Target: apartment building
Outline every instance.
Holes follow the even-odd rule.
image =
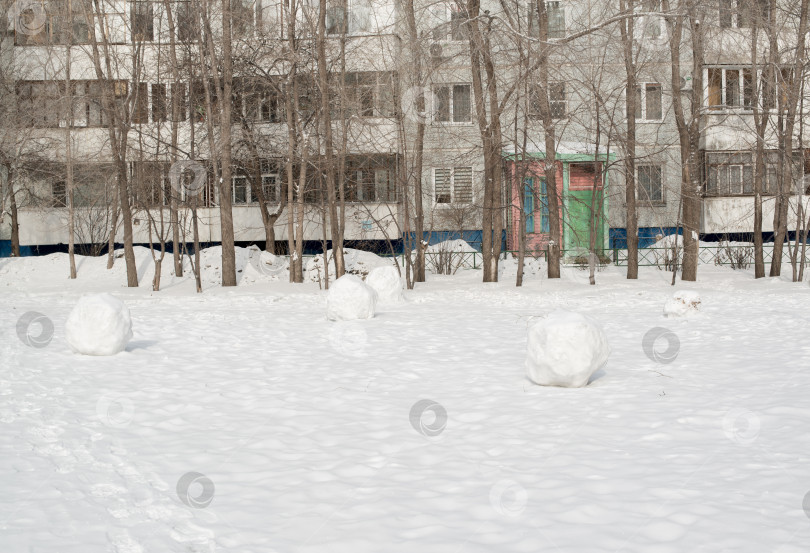
[[[543,178],[535,168],[530,191],[508,166],[510,159],[544,160],[544,129],[538,107],[542,96],[549,102],[559,154],[564,244],[581,247],[584,218],[597,216],[600,245],[622,247],[625,236],[625,160],[628,147],[626,94],[635,94],[635,193],[642,246],[677,229],[680,211],[681,153],[672,95],[701,104],[702,233],[708,237],[753,231],[754,105],[769,110],[764,195],[764,231],[771,231],[778,170],[779,84],[794,77],[785,69],[773,75],[751,61],[751,24],[762,3],[752,0],[722,0],[702,6],[705,31],[701,89],[694,90],[690,50],[683,46],[681,72],[674,88],[667,23],[658,0],[636,2],[633,41],[636,87],[628,92],[619,24],[600,25],[618,13],[618,3],[592,0],[546,1],[548,42],[540,43],[535,1],[482,1],[482,23],[488,25],[500,102],[504,158],[503,208],[508,246],[514,247],[523,198],[523,227],[531,243],[542,249],[549,236]],[[214,166],[220,144],[218,87],[207,61],[220,55],[219,13],[203,14],[204,1],[102,0],[94,7],[79,0],[19,0],[12,6],[0,58],[14,80],[4,101],[15,122],[2,130],[4,197],[0,241],[10,240],[9,187],[14,187],[22,246],[58,245],[67,243],[67,164],[72,167],[78,243],[105,243],[116,218],[116,147],[109,131],[111,108],[124,115],[126,160],[136,244],[154,240],[152,222],[175,200],[179,207],[184,239],[190,236],[186,208],[197,207],[201,242],[218,243],[221,223]],[[415,38],[409,33],[408,4],[389,0],[329,0],[325,20],[332,134],[345,198],[345,238],[370,245],[397,242],[413,229],[414,201],[421,201],[431,240],[458,234],[475,243],[480,237],[484,161],[469,48],[469,18],[462,1],[414,1]],[[304,240],[315,242],[326,238],[323,125],[316,58],[318,1],[303,0],[292,13],[289,2],[277,0],[236,0],[232,1],[234,89],[231,101],[233,138],[232,221],[237,243],[264,242],[267,214],[275,214],[275,239],[286,241],[290,217],[303,217]],[[207,172],[204,185],[191,193],[170,180],[175,160],[198,160]],[[288,168],[304,163],[312,168],[301,182],[294,182],[293,198],[303,197],[303,213],[281,207],[288,196]],[[803,111],[796,126],[796,192],[791,209],[803,201]],[[594,182],[599,201],[580,202],[588,176],[570,181],[564,155],[573,155],[576,175],[600,174]],[[421,176],[423,195],[414,199],[412,165],[420,125],[424,126]],[[307,159],[290,159],[290,121],[314,153]],[[292,27],[298,66],[294,113],[289,113]],[[539,87],[535,59],[548,44],[549,87]],[[213,29],[211,45],[203,41],[205,23]],[[788,11],[778,17],[792,22]]]

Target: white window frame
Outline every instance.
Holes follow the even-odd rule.
[[[253,203],[250,184],[248,176],[244,175],[232,175],[232,188],[231,192],[232,200],[232,205],[240,205],[238,206],[247,205]],[[237,180],[244,180],[245,184],[245,202],[236,202],[236,184]]]
[[[644,82],[637,82],[636,86],[640,91],[640,97],[639,99],[641,111],[641,117],[636,117],[635,120],[640,123],[651,122],[662,122],[664,117],[663,92],[663,85],[659,82],[646,81]],[[647,112],[647,85],[657,85],[660,93],[661,114],[659,118],[649,118]]]
[[[433,191],[433,196],[434,204],[438,207],[444,206],[453,207],[471,205],[474,203],[475,195],[475,174],[472,166],[456,166],[452,167],[434,167],[432,171]],[[457,199],[456,182],[456,171],[461,170],[469,170],[470,176],[470,198],[469,202],[462,202]],[[450,202],[439,202],[436,190],[437,178],[437,171],[449,171],[450,175]]]
[[[704,81],[705,97],[704,106],[713,112],[721,111],[738,111],[751,112],[753,102],[759,102],[765,99],[757,97],[757,88],[759,88],[760,96],[763,92],[762,87],[763,83],[762,79],[763,75],[761,71],[757,71],[756,75],[752,77],[753,81],[753,86],[749,105],[746,105],[745,86],[745,73],[750,68],[735,66],[716,66],[704,68]],[[711,90],[710,71],[717,70],[721,71],[720,104],[711,104]],[[727,104],[728,84],[729,81],[728,76],[729,72],[733,72],[737,74],[738,86],[737,95],[738,103],[734,105]]]
[[[434,84],[432,87],[432,123],[439,125],[471,125],[473,121],[473,111],[474,103],[472,87],[472,83],[460,82],[446,83]],[[462,121],[455,121],[454,117],[455,97],[454,90],[456,86],[466,86],[469,90],[470,101],[469,112],[469,119]],[[449,92],[448,96],[449,100],[448,108],[449,112],[449,120],[446,121],[438,119],[439,103],[439,97],[436,91],[441,88],[448,88]]]
[[[280,176],[278,172],[267,172],[263,171],[261,175],[261,181],[262,193],[264,194],[266,203],[280,203],[281,197]],[[270,201],[267,196],[267,190],[271,187],[275,189],[274,193],[275,199]],[[271,184],[266,184],[264,180],[271,177],[275,181]]]

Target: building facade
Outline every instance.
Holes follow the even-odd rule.
[[[490,97],[478,98],[471,64],[469,16],[462,1],[328,0],[324,21],[324,60],[328,71],[329,117],[325,119],[318,63],[318,1],[233,0],[231,12],[234,83],[231,102],[233,226],[237,243],[265,242],[269,216],[276,240],[283,244],[292,228],[302,228],[304,241],[328,241],[325,123],[332,129],[332,167],[342,192],[345,239],[368,245],[396,244],[413,233],[417,201],[422,205],[427,241],[462,235],[473,243],[480,234],[484,167],[479,101],[492,116]],[[767,39],[752,62],[752,21],[778,23],[780,45],[795,41],[795,17],[788,8],[769,19],[758,0],[721,0],[701,6],[704,49],[699,90],[695,88],[688,34],[681,43],[682,68],[673,87],[669,23],[659,1],[644,0],[625,14],[635,22],[631,44],[636,86],[629,92],[620,23],[603,24],[620,14],[618,3],[589,0],[546,1],[547,40],[540,41],[536,1],[483,1],[479,19],[491,48],[503,143],[503,210],[508,248],[513,249],[522,219],[532,248],[543,249],[542,183],[536,178],[529,193],[515,175],[514,159],[534,158],[538,177],[545,129],[538,104],[548,101],[558,153],[564,247],[581,248],[594,227],[600,247],[622,247],[626,238],[627,116],[635,121],[634,185],[641,246],[679,228],[682,164],[673,94],[700,105],[701,233],[708,237],[753,232],[756,145],[764,142],[763,231],[773,231],[774,198],[781,178],[779,129],[784,127],[780,86],[806,75],[792,75],[790,55],[781,54],[779,71],[767,73]],[[217,164],[221,149],[222,89],[217,67],[223,56],[219,2],[189,1],[103,0],[93,4],[79,0],[19,0],[12,5],[0,55],[7,80],[3,102],[7,123],[2,130],[3,215],[0,241],[10,240],[10,192],[14,194],[21,246],[67,244],[68,187],[72,192],[78,244],[105,244],[111,232],[121,241],[117,206],[121,171],[127,172],[135,243],[153,243],[169,206],[177,207],[182,241],[190,241],[190,208],[196,209],[201,243],[217,243],[222,236]],[[795,181],[788,184],[791,214],[804,202],[804,104],[801,100],[794,134]],[[205,171],[204,183],[192,188],[172,177],[176,162],[199,162]],[[548,54],[548,87],[540,84],[537,59]],[[767,111],[763,133],[754,125],[755,106]],[[636,98],[635,114],[625,113],[628,93]],[[421,178],[422,194],[416,197],[414,181]],[[597,210],[599,224],[588,223]]]

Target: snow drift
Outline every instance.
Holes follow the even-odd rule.
[[[334,282],[330,287],[327,299],[327,318],[336,321],[344,320],[367,319],[374,318],[376,302],[376,292],[364,283],[358,276],[346,274]]]
[[[600,325],[592,319],[577,313],[559,310],[550,314],[547,318],[538,320],[529,327],[526,364],[528,378],[539,385],[570,387],[582,387],[586,385],[593,374],[607,362],[610,350],[607,339]]]
[[[371,252],[346,248],[344,248],[345,273],[364,278],[376,267],[388,265],[390,261]],[[327,272],[324,266],[324,259],[322,253],[308,260],[305,267],[306,275],[306,280],[323,285],[325,281]],[[333,255],[333,250],[327,250],[329,281],[331,282],[335,280]]]
[[[67,319],[66,326],[66,340],[73,351],[80,354],[102,356],[113,355],[124,350],[133,335],[129,310],[123,302],[109,294],[94,294],[81,297]]]

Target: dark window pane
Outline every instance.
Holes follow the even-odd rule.
[[[153,122],[163,122],[167,120],[167,105],[166,100],[167,96],[165,84],[152,84],[151,88],[152,92],[152,118]]]
[[[651,120],[660,120],[662,117],[662,87],[658,84],[646,84],[646,119]]]
[[[453,90],[453,122],[469,122],[471,119],[471,89],[470,85],[454,85]]]

